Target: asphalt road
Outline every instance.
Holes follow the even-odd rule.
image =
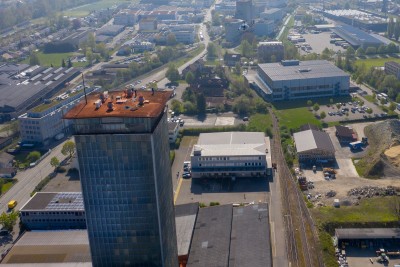
[[[60,161],[60,162],[66,158],[61,152],[62,147],[63,143],[52,149],[51,153],[45,158],[36,166],[34,168],[30,168],[24,171],[19,171],[15,177],[18,181],[13,187],[0,198],[1,208],[0,212],[7,212],[8,208],[7,205],[10,200],[16,200],[18,203],[15,209],[18,210],[29,200],[31,193],[39,182],[53,171],[55,169],[50,164],[50,159],[53,157],[57,157]]]

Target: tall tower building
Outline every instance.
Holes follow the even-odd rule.
[[[100,93],[88,95],[86,103],[84,100],[66,114],[65,118],[74,120],[76,146],[79,166],[93,266],[172,267],[178,266],[177,246],[174,211],[167,124],[166,103],[170,97],[170,92],[135,92],[129,90],[124,92]]]

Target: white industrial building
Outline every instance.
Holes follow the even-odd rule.
[[[332,142],[328,134],[322,131],[310,129],[305,131],[298,132],[293,135],[295,143],[297,154],[300,162],[318,162],[333,161],[335,158],[335,150]]]
[[[196,34],[195,26],[192,24],[179,24],[175,25],[170,25],[169,28],[170,32],[174,34],[177,42],[179,43],[190,44],[194,43]]]
[[[295,60],[283,60],[279,63],[273,63],[259,64],[256,75],[250,74],[246,76],[247,80],[254,89],[258,91],[263,98],[270,101],[289,100],[305,98],[327,97],[336,96],[343,96],[349,94],[350,79],[350,75],[346,73],[329,62],[324,60],[301,61]]]
[[[191,155],[192,178],[201,178],[205,177],[222,178],[251,177],[265,177],[267,174],[267,156],[269,149],[269,137],[265,137],[264,133],[260,132],[222,132],[220,133],[204,133],[200,134],[198,142],[193,148]]]
[[[76,91],[70,95],[66,93],[61,94],[53,100],[42,104],[30,110],[26,113],[19,116],[18,118],[20,125],[20,130],[21,140],[24,142],[46,144],[57,135],[61,133],[68,134],[72,121],[62,119],[65,113],[74,107],[84,95],[84,91],[80,87],[79,91]],[[101,87],[97,87],[86,88],[86,94],[97,90]]]

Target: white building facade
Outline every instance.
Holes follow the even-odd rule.
[[[221,133],[206,133],[200,134],[198,144],[194,146],[191,157],[192,178],[226,178],[249,177],[265,177],[267,174],[267,165],[266,154],[268,150],[266,143],[266,138],[262,132],[223,132]]]

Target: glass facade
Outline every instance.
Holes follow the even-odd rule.
[[[141,118],[84,119],[76,120],[76,134],[75,138],[80,169],[80,173],[93,266],[126,266],[141,267],[178,266],[177,246],[174,216],[173,194],[169,154],[168,134],[166,116],[164,112],[158,119],[151,118],[147,119]],[[139,127],[135,128],[136,122]]]

